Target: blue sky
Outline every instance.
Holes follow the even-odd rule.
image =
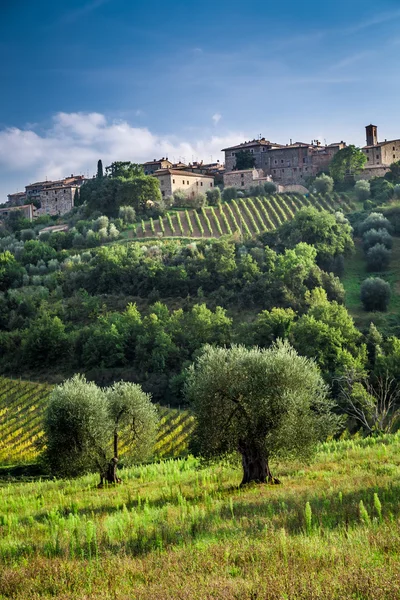
[[[320,1],[222,0],[218,2],[110,0],[1,0],[2,14],[0,25],[1,79],[0,110],[0,202],[7,194],[38,178],[63,176],[73,172],[93,173],[98,157],[107,162],[121,159],[139,161],[168,154],[171,159],[219,159],[221,147],[260,135],[281,143],[316,139],[364,144],[364,126],[372,121],[377,125],[380,138],[400,138],[399,96],[400,0],[330,0]]]

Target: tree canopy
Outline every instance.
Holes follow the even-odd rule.
[[[255,348],[249,350],[239,345],[229,349],[207,346],[194,364],[189,369],[186,385],[186,394],[196,417],[195,444],[199,452],[204,456],[210,458],[233,452],[239,453],[242,459],[243,473],[242,483],[274,481],[269,464],[271,459],[283,457],[307,459],[313,451],[318,440],[324,439],[338,428],[339,419],[331,412],[333,405],[328,397],[327,390],[316,364],[311,360],[301,356],[287,343],[280,342],[265,351]]]
[[[338,151],[334,156],[330,164],[329,171],[335,182],[343,182],[346,176],[353,176],[358,174],[363,168],[367,160],[365,155],[360,148],[353,145],[350,145]]]
[[[236,153],[236,157],[235,168],[237,170],[243,170],[250,169],[254,168],[255,164],[255,158],[253,154],[248,150],[241,150]]]

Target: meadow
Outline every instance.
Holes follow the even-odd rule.
[[[20,483],[2,482],[0,499],[0,598],[33,599],[37,598],[80,599],[232,599],[349,599],[377,600],[398,598],[400,575],[400,434],[390,436],[324,443],[311,464],[285,463],[272,465],[283,485],[238,487],[241,477],[240,468],[227,462],[204,466],[192,457],[164,461],[122,470],[123,484],[98,490],[96,476],[92,474],[76,480],[51,480]]]
[[[331,212],[340,209],[348,213],[353,207],[352,203],[336,194],[303,196],[294,194],[275,194],[266,197],[240,198],[225,202],[215,207],[204,207],[198,211],[193,209],[169,211],[166,216],[146,221],[142,220],[136,227],[136,234],[137,238],[158,237],[180,237],[189,238],[216,237],[235,234],[242,236],[252,237],[266,231],[274,229],[286,221],[292,219],[297,211],[310,206]]]

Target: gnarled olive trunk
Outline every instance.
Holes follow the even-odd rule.
[[[239,451],[242,457],[243,477],[241,485],[244,485],[252,482],[257,483],[265,483],[278,484],[281,482],[272,476],[269,466],[268,460],[262,452],[256,447],[250,444],[243,442],[239,442]]]

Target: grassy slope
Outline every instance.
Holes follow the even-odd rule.
[[[31,463],[37,460],[38,452],[35,444],[42,438],[42,420],[52,386],[4,378],[0,378],[0,466]],[[193,418],[185,411],[160,407],[160,427],[155,452],[157,458],[180,456],[186,454],[188,441],[193,425]]]
[[[259,486],[239,489],[240,471],[226,465],[202,468],[192,458],[136,468],[123,472],[123,484],[101,490],[96,489],[97,478],[93,475],[74,481],[53,481],[3,485],[0,501],[0,597],[5,598],[114,599],[226,599],[230,598],[265,599],[393,600],[398,597],[400,534],[400,439],[398,435],[384,438],[326,444],[311,465],[273,465],[283,484],[275,487]],[[304,512],[308,501],[312,512],[311,524],[307,525]],[[362,517],[360,500],[368,512]]]
[[[391,263],[388,271],[380,273],[369,273],[366,268],[366,263],[360,240],[356,240],[356,252],[352,257],[346,260],[345,270],[342,281],[346,291],[346,306],[355,320],[357,326],[361,329],[367,328],[371,321],[385,332],[400,335],[400,325],[399,321],[400,313],[400,238],[393,238],[393,246]],[[392,290],[392,297],[387,314],[377,312],[373,313],[364,311],[360,301],[360,288],[363,281],[370,276],[378,276],[390,282]]]

